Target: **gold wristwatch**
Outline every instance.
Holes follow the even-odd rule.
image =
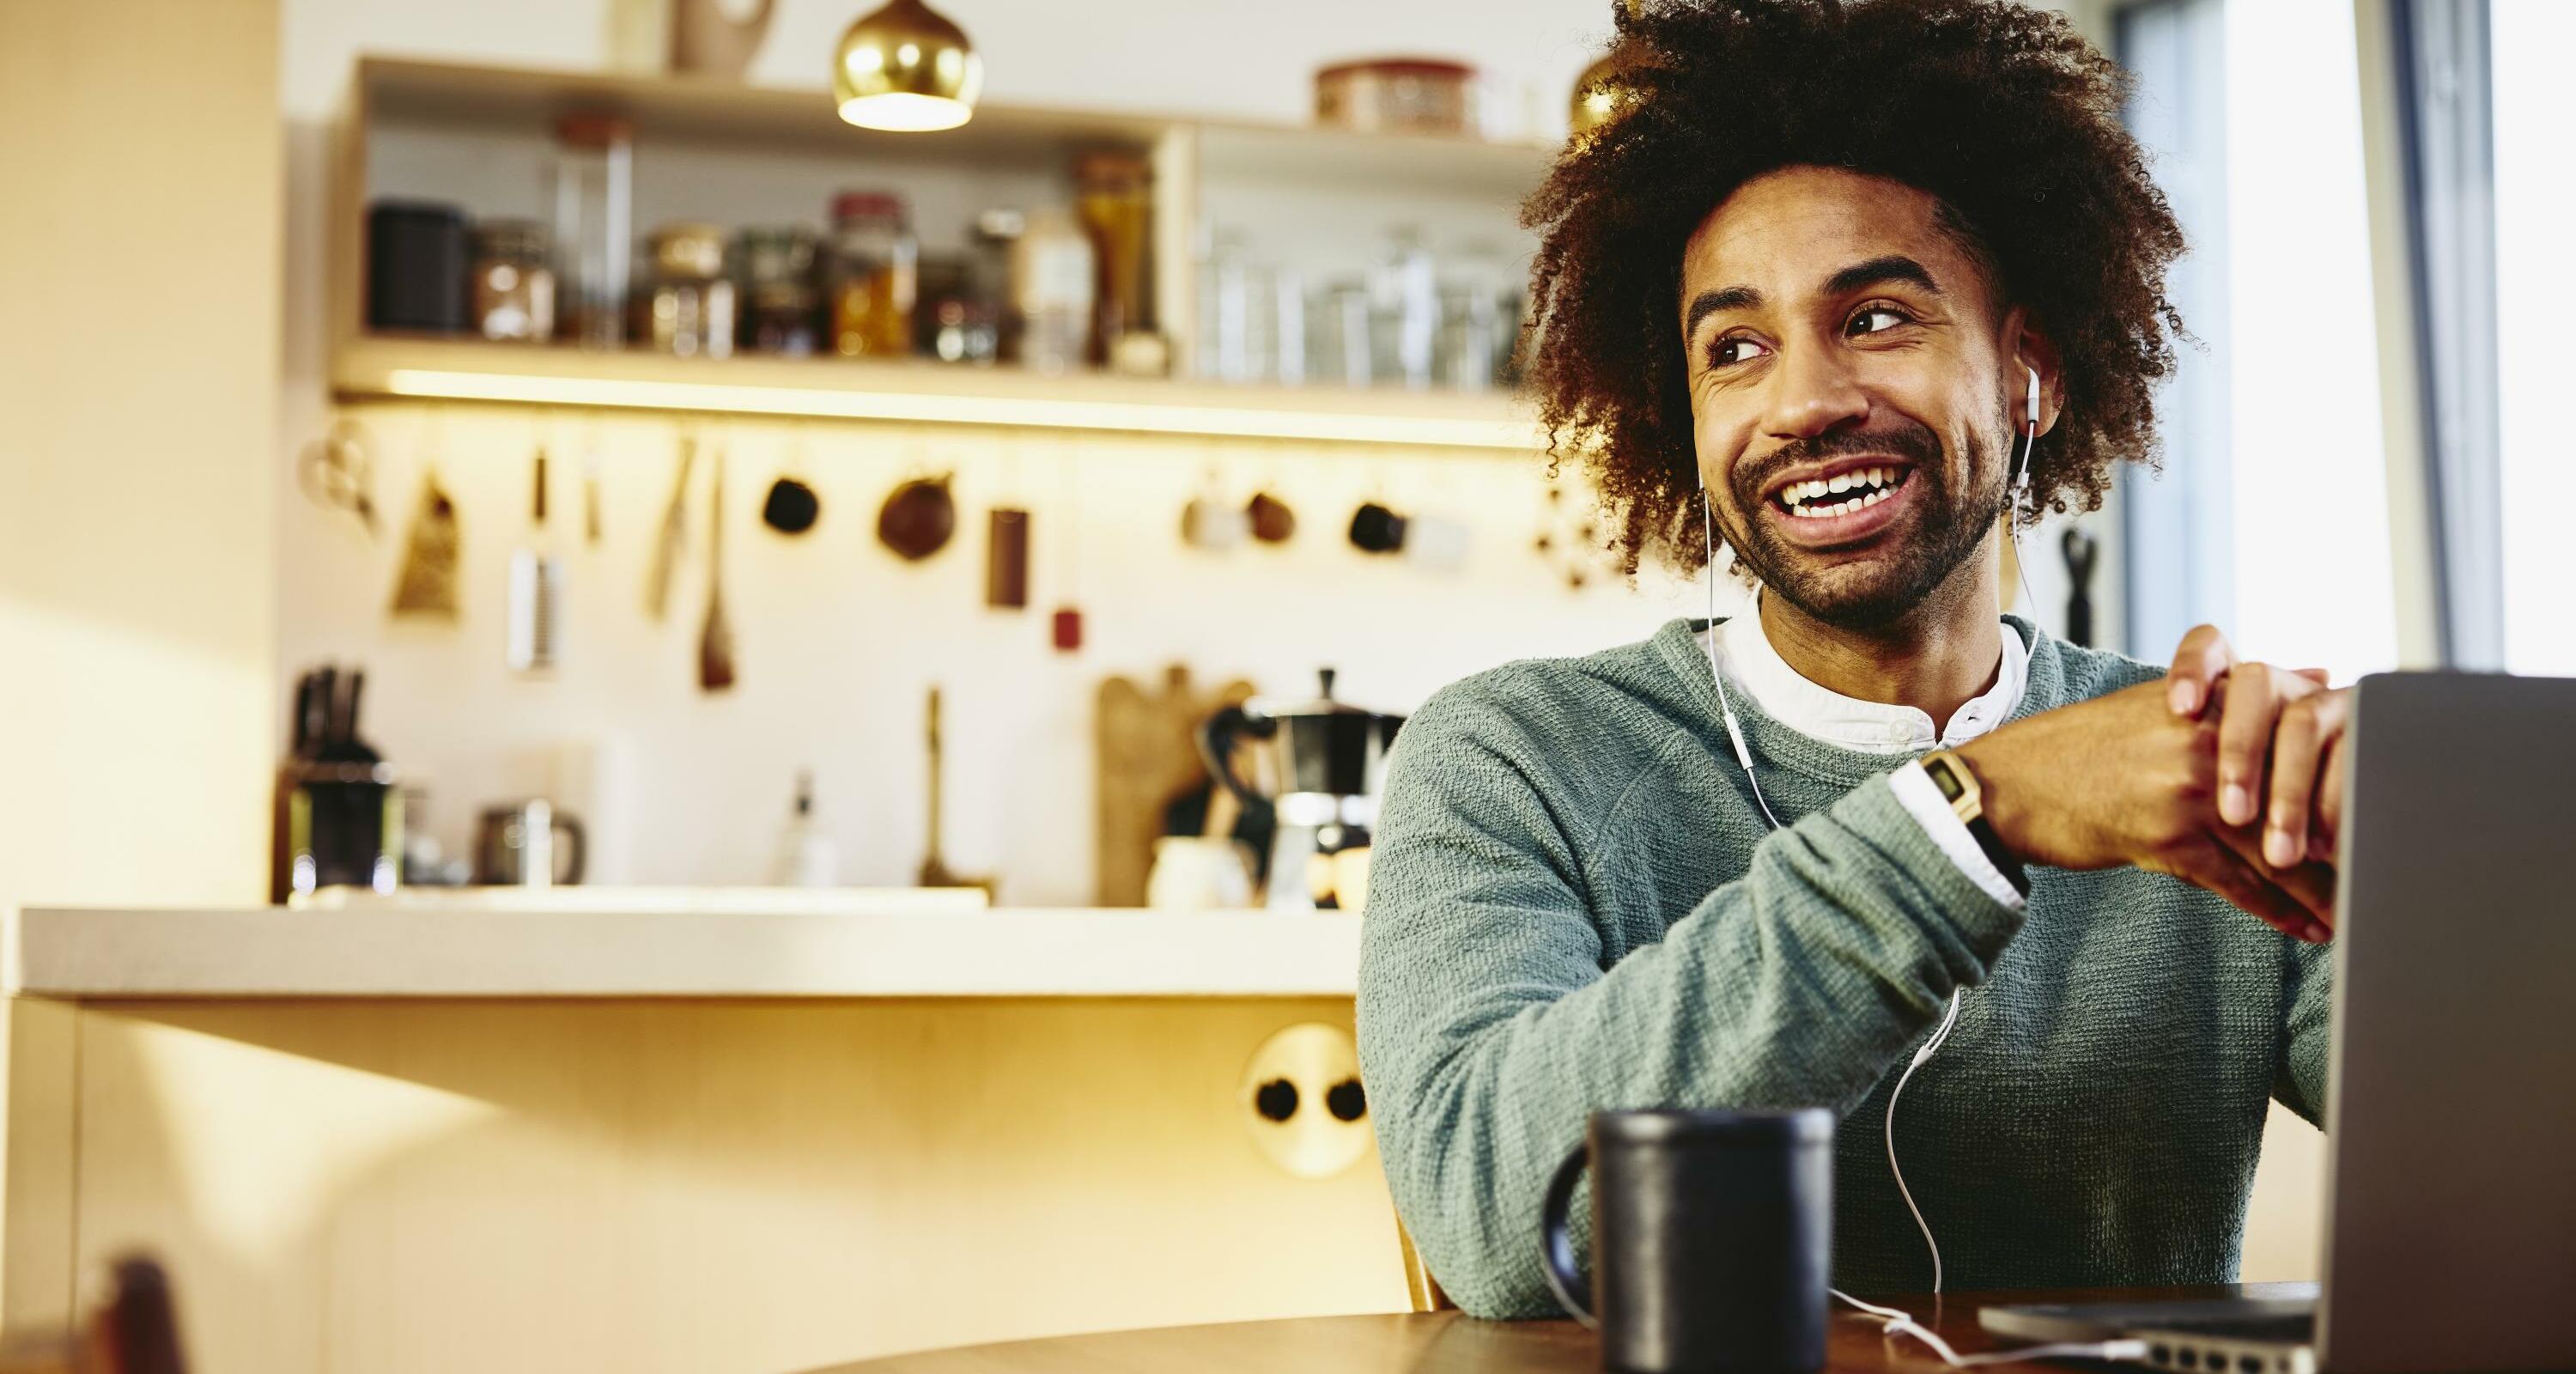
[[[2025,866],[2003,846],[1985,812],[1982,790],[1972,770],[1954,750],[1939,749],[1921,758],[1919,764],[1982,850],[2015,889],[2027,896],[2030,886]]]

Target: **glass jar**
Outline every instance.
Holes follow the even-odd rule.
[[[1015,208],[991,208],[979,214],[969,234],[969,294],[988,311],[995,330],[995,360],[1014,363],[1020,359],[1019,327],[1012,289],[1012,262],[1018,240],[1025,231],[1025,217]]]
[[[1052,373],[1070,370],[1083,363],[1093,321],[1094,287],[1094,257],[1091,240],[1061,211],[1040,211],[1029,215],[1012,255],[1012,298],[1019,325],[1021,362],[1033,370]]]
[[[835,199],[830,279],[826,293],[834,350],[845,356],[905,356],[911,352],[917,291],[917,247],[900,196],[882,192],[847,192]]]
[[[656,351],[679,356],[729,357],[732,351],[736,324],[736,289],[724,273],[724,232],[717,226],[695,223],[666,224],[651,237],[652,277],[649,287],[638,295],[638,335]]]
[[[977,295],[972,258],[964,256],[923,255],[920,259],[916,349],[921,355],[943,362],[988,365],[997,359],[998,335],[994,302]]]
[[[488,340],[545,343],[552,339],[555,323],[555,278],[550,262],[550,237],[544,225],[524,220],[493,220],[478,225],[472,233],[473,261],[470,276],[472,325]]]
[[[810,355],[817,350],[820,334],[820,314],[814,273],[818,241],[811,231],[797,226],[746,228],[736,238],[737,271],[743,287],[741,344],[753,352],[798,356]]]
[[[629,256],[633,235],[631,201],[632,127],[624,120],[597,114],[574,114],[557,121],[557,153],[549,171],[555,282],[560,295],[558,314],[565,333],[591,348],[620,348],[625,336],[623,313],[631,278]]]
[[[1077,213],[1094,247],[1096,275],[1093,324],[1086,354],[1093,363],[1108,363],[1127,335],[1151,333],[1154,329],[1146,264],[1152,209],[1149,166],[1142,157],[1120,153],[1091,153],[1076,159]]]

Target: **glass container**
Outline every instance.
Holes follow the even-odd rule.
[[[1143,158],[1125,153],[1091,153],[1076,159],[1077,213],[1095,252],[1095,291],[1092,328],[1085,355],[1096,365],[1109,362],[1126,336],[1154,332],[1147,259],[1152,212],[1150,168]]]
[[[819,298],[815,280],[817,237],[799,225],[746,228],[735,237],[737,274],[742,284],[742,345],[753,352],[794,356],[807,356],[817,351],[820,334]]]
[[[1025,217],[1017,209],[993,208],[979,214],[968,235],[969,292],[989,311],[995,330],[995,356],[997,361],[1014,362],[1019,361],[1019,324],[1012,292],[1012,261],[1018,241],[1026,229]]]
[[[1435,263],[1418,230],[1406,226],[1390,233],[1387,251],[1371,277],[1370,338],[1375,380],[1415,389],[1427,389],[1432,383],[1439,308]]]
[[[1050,373],[1067,371],[1082,364],[1093,321],[1094,289],[1094,256],[1091,241],[1070,217],[1059,211],[1041,211],[1029,215],[1012,254],[1012,300],[1019,324],[1021,362],[1033,370]]]
[[[1366,387],[1375,379],[1371,335],[1371,300],[1368,284],[1356,278],[1342,278],[1321,286],[1308,301],[1305,335],[1308,351],[1308,379],[1321,384]]]
[[[906,356],[912,351],[917,290],[917,249],[901,197],[885,192],[853,191],[835,199],[830,273],[826,291],[834,351],[844,356]]]
[[[550,237],[544,225],[527,220],[493,220],[478,225],[472,233],[473,262],[469,277],[472,325],[488,340],[545,343],[553,338],[556,308]]]
[[[549,174],[558,312],[563,331],[589,348],[618,348],[624,341],[623,312],[631,278],[629,254],[632,241],[632,127],[624,120],[596,114],[574,114],[557,121],[557,149]]]
[[[679,223],[657,229],[651,240],[653,276],[647,288],[638,294],[638,335],[656,351],[679,356],[730,357],[736,330],[736,288],[724,272],[724,234],[720,228],[709,224]]]

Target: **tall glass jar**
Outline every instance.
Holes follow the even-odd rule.
[[[1061,210],[1039,210],[1027,215],[1023,232],[1013,245],[1011,274],[1013,306],[1019,328],[1020,361],[1034,371],[1058,374],[1082,364],[1093,321],[1094,257],[1091,241]]]
[[[548,173],[560,332],[591,348],[618,348],[624,341],[624,312],[631,274],[629,254],[632,241],[632,129],[625,120],[597,114],[574,114],[557,121],[557,153]]]
[[[1152,209],[1150,171],[1144,158],[1122,153],[1091,153],[1076,159],[1077,211],[1095,249],[1096,277],[1093,326],[1086,353],[1094,364],[1107,364],[1127,335],[1150,333],[1154,327],[1146,266]]]
[[[826,293],[833,348],[844,356],[903,356],[911,353],[918,286],[917,244],[907,222],[903,199],[891,193],[853,191],[836,198],[830,274]]]
[[[655,351],[681,356],[729,357],[736,332],[736,296],[734,284],[724,273],[724,233],[718,226],[683,222],[662,227],[652,237],[653,278],[646,290],[638,294],[639,336],[648,340]]]

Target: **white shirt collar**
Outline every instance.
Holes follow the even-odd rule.
[[[1962,744],[2000,726],[2020,703],[2027,685],[2029,650],[2016,629],[2004,624],[2000,662],[1994,686],[1956,711],[1945,733],[1937,734],[1930,714],[1911,706],[1866,701],[1838,694],[1807,680],[1781,658],[1760,625],[1758,598],[1754,613],[1732,617],[1716,628],[1717,657],[1730,685],[1748,696],[1762,711],[1788,727],[1821,742],[1860,752],[1907,755]]]

